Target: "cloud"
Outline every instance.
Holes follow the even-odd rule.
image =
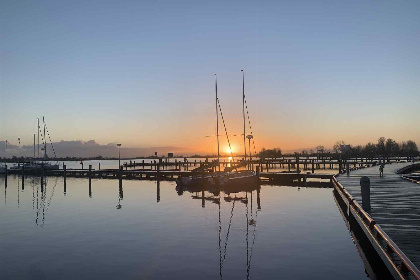
[[[62,140],[51,144],[47,144],[47,154],[50,158],[54,158],[54,152],[57,157],[93,157],[97,156],[110,157],[118,157],[118,148],[115,143],[109,143],[105,145],[101,145],[94,140],[85,141],[79,140],[66,141]],[[134,157],[151,156],[156,152],[160,155],[166,155],[170,152],[179,153],[183,152],[183,148],[177,147],[160,147],[134,148],[121,146],[121,157]],[[32,157],[34,153],[34,149],[33,145],[27,145],[19,146],[8,143],[6,151],[5,145],[5,141],[0,141],[0,157],[8,157],[17,156]],[[42,146],[40,144],[40,157],[45,153],[41,150]],[[36,145],[35,150],[37,156],[38,153],[38,149]]]

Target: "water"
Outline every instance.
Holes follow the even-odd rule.
[[[182,196],[177,195],[174,182],[162,182],[144,181],[124,181],[121,190],[117,180],[92,180],[91,196],[89,196],[89,184],[87,179],[67,179],[65,195],[62,178],[48,178],[46,188],[41,192],[39,178],[26,177],[23,191],[21,177],[9,175],[7,190],[4,185],[4,178],[0,178],[0,279],[211,279],[275,279],[357,279],[366,278],[364,267],[333,198],[332,189],[316,189],[274,186],[262,186],[258,196],[257,191],[232,194],[228,200],[223,192],[220,199],[205,191],[204,209],[201,194],[184,192]]]

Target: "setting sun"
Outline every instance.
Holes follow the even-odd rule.
[[[227,147],[226,150],[228,154],[232,153],[232,152],[231,148]]]

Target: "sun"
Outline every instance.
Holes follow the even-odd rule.
[[[228,154],[231,154],[232,152],[231,148],[227,147],[226,150]]]

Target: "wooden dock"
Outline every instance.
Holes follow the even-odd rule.
[[[395,163],[385,165],[383,178],[379,176],[379,167],[373,167],[352,171],[349,176],[342,174],[337,177],[337,179],[361,206],[362,203],[360,181],[361,176],[366,176],[370,178],[371,187],[370,191],[371,201],[371,209],[369,214],[381,227],[398,246],[411,260],[417,267],[420,267],[420,185],[404,179],[395,172],[400,169],[413,163]]]
[[[158,167],[157,170],[149,169],[129,169],[131,170],[105,169],[97,170],[90,168],[92,169],[73,169],[45,170],[43,175],[46,176],[72,177],[79,178],[104,179],[140,180],[152,180],[173,181],[180,177],[192,176],[195,173],[191,171],[182,171],[178,169],[169,169],[161,170]],[[330,183],[332,179],[333,175],[331,174],[284,172],[260,172],[259,177],[262,182],[274,184],[303,185],[312,185],[315,183]],[[23,170],[9,170],[8,173],[19,175],[25,174],[40,175],[40,171]]]

